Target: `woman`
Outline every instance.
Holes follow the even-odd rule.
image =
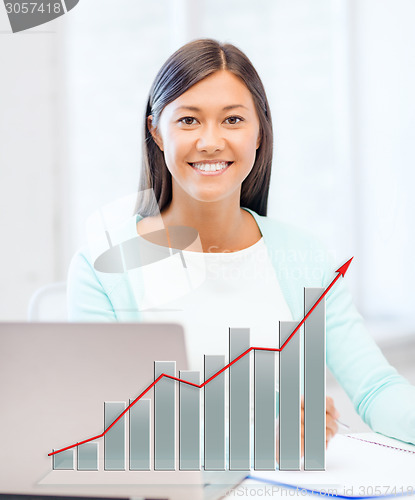
[[[328,261],[324,249],[309,235],[266,217],[273,144],[270,110],[261,80],[248,58],[232,44],[222,45],[210,39],[192,41],[174,53],[161,68],[151,88],[145,116],[143,169],[136,216],[119,230],[116,238],[120,241],[140,236],[150,239],[162,228],[184,226],[196,229],[198,236],[196,242],[171,258],[124,273],[107,274],[94,269],[94,260],[88,248],[75,254],[69,273],[69,308],[71,320],[148,321],[178,321],[184,324],[192,367],[199,367],[204,353],[226,353],[228,327],[233,326],[250,327],[252,335],[251,345],[276,347],[279,320],[300,320],[303,315],[303,287],[326,287],[334,277],[335,267]],[[327,365],[347,392],[360,416],[374,430],[415,444],[415,389],[389,365],[368,333],[343,283],[338,281],[326,298]],[[337,412],[332,401],[327,399],[327,443],[337,431]],[[156,204],[142,193],[150,188],[154,193]]]

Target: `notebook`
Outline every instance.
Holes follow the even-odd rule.
[[[329,496],[335,498],[371,498],[375,497],[394,498],[401,496],[411,496],[415,494],[415,446],[375,433],[361,433],[357,434],[338,434],[330,441],[326,457],[326,471],[278,471],[268,472],[252,471],[235,490],[237,495],[238,488],[251,488],[253,494],[257,488],[257,496],[262,498],[265,486],[274,487],[274,494],[281,497],[283,491],[291,490],[290,496]]]

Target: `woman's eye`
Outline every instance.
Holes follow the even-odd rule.
[[[196,119],[192,117],[185,117],[181,119],[180,118],[179,122],[184,124],[187,125],[191,125],[195,124],[192,122]]]
[[[189,117],[184,117],[178,120],[179,123],[190,126],[195,124],[197,120],[193,117],[187,116]],[[243,119],[243,118],[236,116],[232,116],[225,119],[225,123],[226,122],[231,125],[235,125],[244,120]]]
[[[238,123],[242,121],[243,121],[243,119],[239,117],[235,116],[232,116],[228,118],[224,121],[230,121],[229,124],[233,125]],[[236,121],[237,120],[239,121]]]

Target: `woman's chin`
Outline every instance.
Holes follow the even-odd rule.
[[[223,190],[214,189],[216,190],[200,190],[191,193],[191,197],[195,202],[206,203],[227,203],[232,197],[228,194],[230,193]],[[239,196],[237,200],[239,206]]]

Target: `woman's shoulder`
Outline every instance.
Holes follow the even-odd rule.
[[[120,248],[122,244],[137,236],[136,221],[136,216],[133,216],[109,229],[97,228],[91,228],[88,237],[88,242],[78,247],[71,260],[68,273],[68,279],[75,279],[78,281],[84,281],[91,280],[98,281],[106,290],[110,291],[123,277],[123,272],[121,254]]]
[[[70,262],[67,275],[68,285],[69,288],[74,287],[78,288],[80,286],[100,289],[109,295],[122,278],[120,273],[105,273],[97,269],[95,264],[96,260],[91,253],[91,248],[87,245],[82,245],[74,254]]]
[[[267,245],[269,245],[283,249],[290,249],[294,248],[298,249],[305,248],[309,248],[324,249],[325,245],[317,236],[310,231],[272,216],[265,215],[267,216],[260,215],[251,210],[248,210],[255,219]]]
[[[120,249],[123,243],[137,236],[135,226],[136,222],[134,217],[126,226],[117,226],[114,230],[99,232],[88,238],[88,243],[79,247],[72,257],[67,274],[68,306],[68,318],[73,321],[106,320],[110,321],[124,319],[129,321],[137,319],[137,308],[130,291],[128,274],[124,272],[124,267],[122,253]]]

